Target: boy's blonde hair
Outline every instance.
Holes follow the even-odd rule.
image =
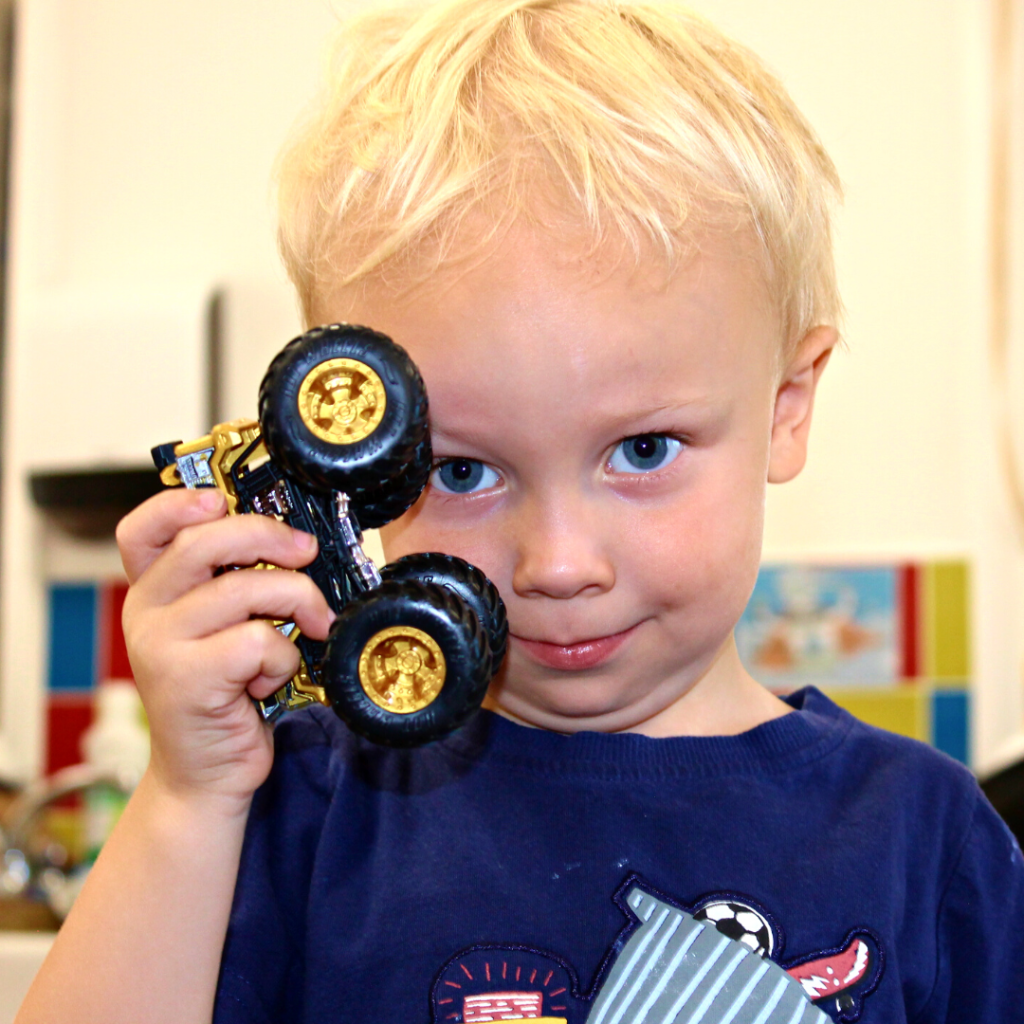
[[[408,283],[424,279],[445,262],[469,255],[521,216],[542,227],[552,218],[583,225],[595,249],[614,239],[625,243],[637,261],[654,250],[673,268],[704,225],[752,226],[788,343],[795,342],[817,323],[836,324],[840,310],[831,245],[830,214],[841,190],[834,165],[780,83],[752,53],[685,8],[655,0],[445,0],[439,4],[371,12],[346,25],[333,56],[331,85],[325,100],[284,151],[278,164],[281,251],[309,321],[319,297],[376,273]]]

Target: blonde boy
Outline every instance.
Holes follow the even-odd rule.
[[[331,613],[301,573],[213,573],[220,564],[307,564],[312,540],[263,517],[227,518],[215,493],[166,493],[134,512],[118,532],[132,589],[124,618],[135,670],[153,727],[153,763],[72,914],[18,1021],[466,1022],[525,1019],[572,1024],[824,1024],[828,1021],[1005,1022],[1019,1018],[1024,957],[1021,853],[965,772],[931,750],[859,725],[814,690],[779,701],[744,672],[731,636],[757,575],[765,484],[792,479],[804,465],[815,387],[838,335],[828,210],[839,194],[836,173],[808,125],[754,56],[671,3],[600,0],[451,0],[438,6],[371,15],[346,32],[328,98],[283,158],[281,246],[310,324],[348,319],[386,331],[410,351],[428,383],[436,467],[421,502],[383,533],[389,559],[420,549],[453,552],[484,568],[506,599],[512,636],[509,656],[478,719],[445,741],[414,751],[389,751],[355,740],[327,710],[293,716],[271,740],[248,700],[271,692],[294,672],[296,652],[262,617],[292,618],[312,637],[325,636]]]

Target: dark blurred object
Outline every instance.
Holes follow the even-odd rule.
[[[88,864],[69,865],[68,850],[52,837],[40,833],[38,826],[42,811],[66,797],[97,787],[111,788],[127,795],[131,793],[138,781],[138,771],[126,767],[115,770],[82,763],[67,767],[48,777],[34,781],[19,792],[0,818],[0,927],[21,927],[28,921],[40,922],[32,927],[46,927],[65,918],[88,872]],[[25,902],[34,901],[46,905],[48,912],[32,911]]]
[[[1022,845],[1024,847],[1024,759],[1006,767],[982,780],[981,787],[992,804]]]
[[[46,903],[23,896],[6,895],[0,887],[0,931],[54,931],[60,926],[60,919]],[[0,778],[0,823],[4,820],[8,810],[17,795],[17,789]],[[0,851],[4,846],[4,837],[0,826]]]
[[[61,923],[61,919],[46,903],[20,896],[18,897],[0,897],[0,932],[14,931],[19,932],[41,932],[56,931]]]
[[[151,467],[65,472],[33,473],[30,482],[33,501],[72,536],[88,539],[112,538],[118,521],[140,503],[163,489],[158,476]]]

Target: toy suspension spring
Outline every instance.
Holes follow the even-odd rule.
[[[336,528],[342,544],[347,551],[354,574],[364,591],[380,585],[381,577],[374,563],[365,553],[361,545],[362,535],[351,514],[349,497],[345,492],[335,491]]]

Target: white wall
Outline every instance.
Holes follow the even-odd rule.
[[[841,287],[847,308],[846,351],[837,354],[823,380],[808,467],[797,481],[769,492],[765,556],[968,556],[974,565],[974,629],[977,684],[973,740],[976,765],[985,767],[1021,728],[1024,568],[1022,523],[1013,520],[1005,476],[998,457],[989,358],[989,249],[991,57],[989,5],[968,0],[756,3],[751,0],[699,0],[699,8],[757,50],[774,66],[821,135],[845,182],[846,202],[838,223],[837,250]]]
[[[969,554],[977,563],[980,697],[974,746],[981,762],[1021,724],[1021,557],[994,454],[987,387],[988,35],[987,6],[974,0],[698,0],[694,5],[763,54],[816,125],[840,169],[848,193],[837,242],[850,349],[835,358],[823,385],[809,467],[801,480],[771,493],[765,550],[772,555]],[[143,293],[157,284],[191,289],[232,277],[285,288],[274,251],[269,181],[274,152],[319,75],[323,40],[349,4],[316,0],[21,0],[21,47],[11,344],[15,353],[4,408],[9,426],[27,401],[18,350],[52,290],[87,287]],[[1,739],[12,764],[38,763],[39,700],[41,681],[39,614],[9,588],[0,607]],[[21,505],[4,518],[3,578],[39,579],[34,512]],[[16,457],[5,460],[6,495],[22,493],[19,475],[32,445],[15,431]],[[125,355],[132,373],[155,357],[142,340]],[[143,452],[153,440],[140,424],[139,447]],[[233,393],[247,394],[247,378]]]

